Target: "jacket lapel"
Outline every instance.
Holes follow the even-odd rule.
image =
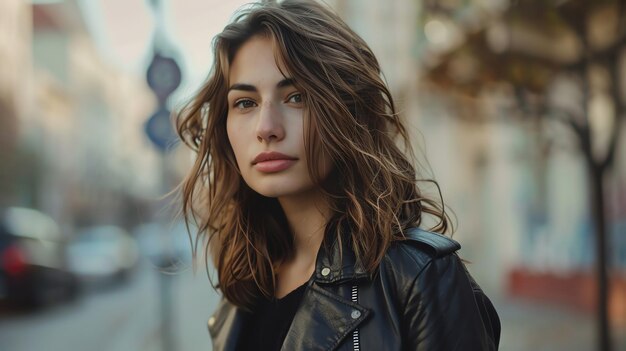
[[[322,245],[318,253],[315,271],[285,338],[281,350],[287,351],[302,350],[335,350],[343,340],[365,320],[370,313],[368,309],[343,297],[331,292],[339,290],[335,287],[369,277],[367,273],[363,268],[356,264],[356,259],[351,249],[349,240],[339,237],[334,240],[330,246]],[[334,287],[327,290],[326,287]]]
[[[308,288],[286,336],[281,349],[285,351],[302,350],[335,350],[344,338],[360,325],[368,316],[370,311],[366,308],[327,291],[313,282]]]

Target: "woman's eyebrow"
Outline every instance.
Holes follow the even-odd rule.
[[[254,85],[242,83],[235,83],[229,87],[228,92],[232,90],[236,90],[252,92],[257,92],[258,90]],[[292,78],[285,78],[277,83],[276,86],[278,88],[282,88],[295,85],[295,80]]]
[[[295,85],[295,80],[292,78],[286,78],[277,83],[277,88],[282,88]]]
[[[229,93],[232,90],[239,90],[243,91],[256,92],[257,90],[257,88],[253,85],[240,83],[236,83],[230,86],[228,90]]]

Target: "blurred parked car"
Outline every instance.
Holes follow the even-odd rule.
[[[137,264],[138,260],[138,250],[136,242],[124,229],[111,225],[105,226],[96,226],[83,229],[78,232],[74,240],[70,243],[67,251],[70,270],[79,276],[84,283],[96,283],[126,280]]]
[[[13,207],[0,210],[0,296],[10,303],[30,307],[38,307],[59,301],[71,299],[76,296],[78,286],[76,276],[67,270],[65,255],[65,242],[55,221],[41,212],[32,209]]]

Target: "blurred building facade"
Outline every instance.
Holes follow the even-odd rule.
[[[155,102],[143,78],[120,72],[108,64],[96,47],[79,2],[73,0],[47,4],[13,1],[3,2],[1,13],[9,20],[0,22],[4,45],[0,46],[0,53],[7,64],[3,66],[0,95],[2,103],[2,142],[10,145],[2,150],[11,150],[1,158],[3,165],[3,205],[22,206],[40,209],[60,222],[66,233],[71,233],[73,227],[91,224],[120,224],[130,226],[142,220],[141,208],[161,195],[161,158],[150,144],[143,131],[143,124],[154,108]],[[15,163],[13,175],[5,176],[5,164]]]
[[[619,127],[615,162],[604,178],[609,245],[609,272],[611,280],[611,312],[613,320],[626,321],[625,284],[626,269],[624,236],[626,219],[624,151],[625,123],[619,124],[610,89],[609,71],[598,65],[589,70],[588,112],[580,110],[585,100],[579,81],[570,74],[553,74],[560,66],[569,67],[582,55],[581,43],[571,34],[559,27],[559,22],[542,17],[546,12],[537,12],[535,25],[520,19],[522,11],[538,11],[540,1],[527,4],[528,8],[509,10],[509,1],[471,2],[425,2],[429,8],[420,19],[418,26],[420,33],[418,53],[423,81],[418,93],[426,133],[439,135],[439,144],[447,145],[447,159],[436,161],[445,171],[439,173],[445,179],[451,177],[453,197],[460,196],[456,209],[462,214],[459,237],[466,246],[475,247],[471,252],[483,252],[474,260],[477,271],[493,279],[502,292],[580,308],[591,312],[596,306],[595,267],[597,260],[590,171],[580,140],[565,120],[551,116],[546,106],[571,111],[574,116],[588,116],[589,121],[575,121],[590,125],[594,156],[606,154],[612,129]],[[574,19],[588,24],[592,51],[609,46],[617,17],[615,9],[609,5]],[[626,78],[623,70],[615,82],[624,85]]]

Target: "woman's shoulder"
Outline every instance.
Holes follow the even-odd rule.
[[[444,256],[454,252],[461,248],[460,244],[456,241],[442,234],[428,231],[418,228],[410,228],[405,231],[404,235],[406,240],[396,241],[397,244],[407,244],[415,246],[421,250],[425,250],[427,254],[430,254],[436,257]]]
[[[435,260],[444,258],[453,254],[461,248],[460,244],[454,240],[444,235],[428,231],[418,228],[410,228],[404,232],[405,239],[396,241],[391,244],[384,257],[381,263],[380,269],[394,272],[397,277],[412,280],[418,276],[425,267]]]
[[[410,325],[415,326],[411,340],[427,340],[424,344],[433,345],[440,343],[459,342],[458,345],[480,345],[468,349],[496,350],[499,343],[501,326],[497,312],[489,299],[469,273],[463,262],[456,253],[461,247],[459,243],[446,236],[417,229],[410,229],[405,233],[406,239],[392,243],[380,266],[379,283],[392,286],[396,300],[403,303],[401,308]],[[441,341],[436,338],[442,335],[455,337]],[[433,347],[437,349],[451,349],[451,347]]]
[[[433,259],[444,257],[454,253],[460,249],[461,245],[456,241],[444,235],[428,231],[418,228],[411,228],[404,231],[405,239],[396,241],[391,244],[385,256],[395,262],[398,260],[401,262],[408,259],[421,266],[426,264]]]

